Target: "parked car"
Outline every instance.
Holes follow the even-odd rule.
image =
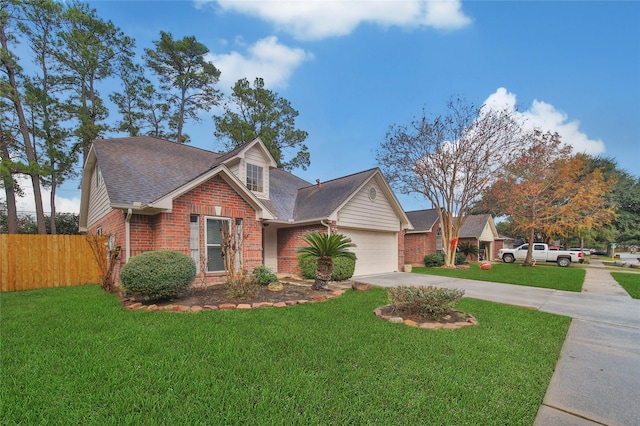
[[[539,243],[534,243],[532,254],[533,258],[537,262],[555,262],[559,265],[557,266],[566,267],[573,263],[584,263],[584,258],[581,250],[550,250],[547,244]],[[502,249],[498,251],[498,257],[506,263],[512,263],[517,260],[524,260],[526,257],[528,249],[528,243],[514,249]]]
[[[592,255],[604,256],[608,255],[607,254],[606,250],[594,250],[592,253]]]

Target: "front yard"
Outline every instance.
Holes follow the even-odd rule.
[[[493,263],[490,270],[481,270],[478,263],[469,263],[469,269],[454,269],[414,267],[412,272],[426,274],[451,277],[527,286],[577,292],[581,292],[586,272],[583,266],[573,264],[567,268],[558,267],[555,263],[539,264],[533,267],[524,267],[518,263],[507,264],[503,263]]]
[[[281,308],[191,313],[124,311],[116,297],[105,293],[97,286],[0,293],[1,354],[0,373],[0,416],[5,424],[426,424],[532,424],[551,378],[569,324],[570,318],[472,299],[463,299],[457,307],[474,315],[480,325],[457,330],[423,330],[379,320],[371,311],[387,303],[386,292],[378,287],[369,292],[348,292],[339,298],[320,303]]]

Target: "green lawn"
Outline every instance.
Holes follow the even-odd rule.
[[[627,291],[632,298],[636,299],[640,299],[640,274],[636,273],[616,272],[611,272],[611,274],[616,281]]]
[[[414,267],[412,272],[425,274],[494,282],[546,288],[569,291],[581,292],[586,272],[582,266],[573,265],[565,268],[559,267],[555,264],[538,264],[534,267],[524,267],[520,264],[493,263],[490,270],[480,270],[478,263],[471,263],[469,270],[455,269]]]
[[[123,311],[116,297],[105,293],[97,286],[0,293],[1,355],[0,374],[0,414],[3,424],[85,424],[108,425],[133,424],[301,424],[487,424],[532,425],[555,367],[570,320],[566,317],[472,299],[463,299],[458,306],[478,318],[480,325],[457,330],[424,330],[384,321],[372,314],[373,309],[387,303],[386,292],[378,287],[369,292],[348,291],[344,296],[326,302],[278,309],[189,313]]]

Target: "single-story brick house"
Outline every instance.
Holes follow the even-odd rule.
[[[224,224],[243,239],[241,255],[246,271],[263,264],[278,273],[298,274],[297,249],[304,244],[301,238],[308,231],[338,232],[350,237],[357,246],[353,250],[357,257],[355,275],[397,271],[404,265],[404,231],[412,228],[410,221],[379,169],[375,168],[325,182],[310,183],[276,166],[276,162],[262,142],[257,139],[226,154],[217,153],[152,137],[142,136],[97,140],[92,144],[83,169],[80,217],[80,231],[89,233],[115,236],[115,244],[121,247],[120,264],[139,253],[155,250],[178,250],[191,255],[198,266],[199,279],[205,274],[208,283],[222,282],[224,278],[220,244],[220,227]]]
[[[442,238],[437,209],[425,209],[427,210],[408,211],[406,214],[414,228],[405,230],[405,239],[404,244],[405,250],[404,257],[406,263],[417,266],[424,265],[424,255],[442,252]],[[478,245],[481,260],[494,260],[497,256],[497,251],[503,247],[503,238],[498,235],[492,216],[488,214],[472,215],[467,217],[459,233],[459,243],[468,242]],[[474,255],[472,260],[477,260]]]

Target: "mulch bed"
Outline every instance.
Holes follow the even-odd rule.
[[[425,318],[415,314],[397,311],[392,305],[386,305],[374,310],[374,314],[385,320],[396,323],[403,323],[410,326],[429,329],[455,329],[478,324],[477,320],[470,314],[456,310],[450,310],[442,317],[438,319]]]
[[[182,297],[162,300],[149,300],[138,297],[120,297],[124,308],[136,310],[152,310],[195,311],[201,308],[210,309],[221,309],[250,308],[273,306],[280,307],[285,304],[288,306],[298,304],[321,301],[341,295],[343,291],[337,286],[330,285],[328,291],[321,291],[313,290],[310,283],[302,281],[281,282],[284,288],[280,291],[269,291],[266,286],[259,286],[256,296],[248,298],[231,298],[228,289],[222,284],[203,287],[193,287],[189,293]]]

